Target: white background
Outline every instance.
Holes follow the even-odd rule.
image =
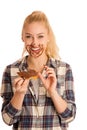
[[[87,5],[86,0],[3,0],[1,1],[0,2],[0,82],[1,82],[3,70],[4,70],[5,66],[11,63],[20,58],[22,53],[23,43],[21,40],[21,31],[23,22],[26,16],[35,10],[40,10],[45,12],[49,20],[54,32],[56,36],[57,43],[60,49],[60,54],[62,58],[63,61],[67,62],[71,65],[73,72],[75,83],[76,102],[77,108],[77,112],[76,117],[74,121],[70,123],[69,128],[69,130],[86,130],[87,128],[86,122],[87,110],[86,100],[87,96],[86,92],[87,82],[86,84],[87,76],[87,64],[86,59],[87,61],[86,55],[87,33]],[[5,130],[8,128],[11,130],[11,126],[7,126],[2,120],[1,113],[0,116],[0,130]],[[0,96],[0,110],[1,108],[2,100]]]

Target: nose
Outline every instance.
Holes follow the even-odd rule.
[[[38,39],[35,37],[33,37],[32,41],[32,45],[37,45],[38,43]]]

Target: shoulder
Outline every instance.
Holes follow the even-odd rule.
[[[8,68],[15,67],[20,65],[22,61],[22,58],[18,59],[12,63],[7,65],[6,68]]]
[[[72,73],[72,69],[69,63],[65,62],[64,61],[51,58],[50,61],[50,67],[54,68],[55,72],[59,75],[66,75],[66,73]]]
[[[59,67],[57,68],[61,67],[66,68],[70,68],[71,67],[70,64],[64,61],[52,58],[50,58],[50,64],[51,64],[55,67]]]
[[[26,61],[26,58],[28,57],[24,57],[22,58],[21,58],[6,66],[5,69],[6,71],[10,71],[9,70],[22,67]]]

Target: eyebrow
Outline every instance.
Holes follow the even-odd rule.
[[[42,32],[37,34],[36,35],[46,34]],[[34,34],[28,33],[24,33],[27,35],[32,35]]]

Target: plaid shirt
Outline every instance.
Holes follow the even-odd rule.
[[[13,125],[13,130],[67,130],[68,124],[70,122],[75,118],[76,109],[74,93],[73,84],[73,78],[72,71],[70,65],[64,62],[60,61],[50,58],[47,63],[47,66],[54,68],[55,74],[56,72],[57,82],[57,91],[60,96],[67,101],[68,105],[68,106],[64,112],[60,114],[57,112],[53,103],[43,84],[40,79],[38,79],[30,80],[29,83],[28,89],[24,98],[23,104],[22,106],[22,110],[15,109],[10,102],[11,99],[14,94],[15,91],[13,87],[13,80],[18,76],[17,73],[19,71],[27,71],[27,57],[29,56],[25,56],[25,57],[19,60],[12,64],[7,66],[3,74],[2,83],[1,95],[4,100],[3,99],[2,112],[2,116],[5,123],[9,125]]]

